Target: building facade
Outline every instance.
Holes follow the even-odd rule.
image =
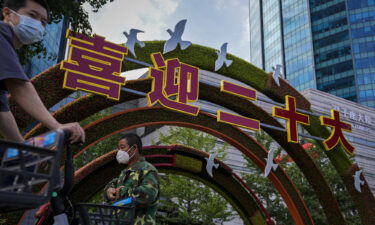
[[[354,66],[356,74],[356,80],[358,91],[358,102],[373,107],[375,106],[375,4],[374,0],[347,0],[349,26],[351,30],[352,50],[354,58]]]
[[[310,89],[302,91],[302,93],[311,104],[311,109],[315,112],[322,115],[330,116],[330,110],[333,109],[338,110],[341,114],[342,121],[352,124],[352,132],[350,133],[345,132],[344,135],[355,148],[354,154],[356,163],[362,168],[372,193],[375,195],[375,168],[374,164],[375,160],[375,109],[337,97],[315,89]]]
[[[274,0],[269,1],[257,0],[250,0],[250,61],[255,65],[267,71],[272,71],[272,66],[279,64],[284,66],[284,74],[288,81],[297,89],[301,91],[309,88],[313,88],[371,107],[375,108],[375,6],[373,0]]]

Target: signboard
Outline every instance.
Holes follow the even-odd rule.
[[[83,90],[102,95],[115,100],[119,100],[121,87],[125,82],[125,78],[120,76],[122,62],[128,51],[127,47],[106,41],[104,37],[96,35],[90,38],[80,34],[76,34],[69,30],[66,35],[69,40],[70,50],[68,60],[61,62],[61,69],[66,70],[63,88],[75,90]],[[199,81],[200,77],[199,68],[185,63],[177,58],[165,59],[161,52],[151,53],[151,60],[153,64],[149,66],[148,78],[153,79],[151,91],[147,94],[148,106],[159,104],[171,110],[194,116],[198,115],[201,107],[191,104],[199,100]],[[287,138],[289,142],[299,143],[298,124],[310,125],[310,116],[304,113],[298,112],[295,97],[287,95],[285,99],[285,108],[272,106],[272,116],[286,120]],[[332,149],[340,143],[349,154],[353,154],[354,148],[345,138],[343,131],[351,132],[352,128],[350,124],[341,121],[340,108],[331,109],[331,117],[320,116],[321,125],[331,127],[331,135],[323,142],[327,151]],[[260,130],[260,121],[258,120],[218,110],[216,114],[218,122],[225,123],[257,131]],[[256,90],[226,81],[221,80],[221,91],[230,94],[253,101],[257,100]],[[220,60],[220,66],[230,66],[232,62],[226,61],[226,45],[218,53],[217,65]],[[371,119],[365,115],[356,114],[351,111],[343,115],[367,123],[371,123]],[[172,52],[177,46],[185,43],[187,48],[187,43],[172,35],[171,40],[177,39],[176,44],[167,48]],[[272,76],[277,79],[283,79],[279,76]],[[165,45],[171,45],[170,39]],[[182,35],[183,30],[178,33]]]
[[[125,84],[125,78],[120,76],[123,59],[129,50],[122,45],[119,45],[106,41],[104,37],[96,35],[92,37],[88,37],[81,34],[77,34],[70,30],[67,30],[66,37],[69,41],[69,45],[70,49],[68,59],[61,63],[60,68],[66,70],[63,86],[63,88],[74,90],[82,90],[102,95],[115,100],[119,100],[121,86]]]

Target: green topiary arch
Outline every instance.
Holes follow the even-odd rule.
[[[188,116],[181,114],[176,114],[169,110],[163,108],[147,107],[144,108],[128,110],[116,113],[94,122],[85,127],[86,133],[88,137],[83,147],[78,149],[74,149],[74,157],[77,157],[92,146],[113,135],[122,131],[150,125],[173,125],[187,127],[200,130],[221,138],[241,151],[244,155],[248,157],[254,162],[263,170],[265,166],[264,158],[268,154],[258,143],[245,133],[235,127],[224,124],[219,124],[215,123],[216,118],[206,113],[202,113],[198,116],[196,121],[185,122]],[[270,174],[269,178],[284,199],[289,208],[293,218],[297,224],[313,224],[310,214],[300,195],[286,174],[280,169],[275,172]],[[89,185],[90,188],[95,188],[95,186]],[[112,174],[109,178],[114,176],[116,174]],[[86,182],[90,182],[87,178]],[[246,206],[241,207],[246,209]]]
[[[200,113],[194,121],[188,121],[190,117],[183,114],[176,114],[169,110],[163,108],[147,107],[144,108],[128,110],[116,113],[92,123],[85,127],[86,132],[90,137],[82,148],[75,152],[76,157],[97,143],[119,132],[140,127],[154,125],[170,125],[187,127],[203,131],[220,138],[241,151],[247,157],[251,160],[263,171],[266,163],[262,159],[266,157],[267,153],[255,140],[237,128],[224,124],[219,124],[215,123],[216,118],[206,113]],[[300,195],[286,174],[280,169],[274,173],[270,174],[269,178],[281,195],[288,206],[293,218],[297,224],[313,224],[310,214]]]
[[[293,96],[297,98],[297,104],[300,109],[311,111],[309,102],[286,82],[281,79],[281,85],[277,86],[268,74],[249,63],[232,55],[228,55],[227,58],[233,60],[233,64],[228,68],[222,68],[219,73],[249,85],[267,96],[274,101],[283,103],[285,94]],[[345,223],[330,190],[322,187],[328,187],[320,173],[315,174],[311,174],[311,169],[315,170],[316,166],[308,155],[303,153],[305,151],[297,152],[300,148],[291,143],[286,143],[286,134],[282,132],[263,129],[267,132],[285,149],[293,148],[293,151],[288,152],[297,164],[312,186],[317,194],[330,224],[343,224]],[[375,200],[366,182],[362,189],[361,194],[354,189],[352,173],[358,169],[358,165],[352,165],[342,148],[338,146],[332,150],[325,152],[328,157],[340,175],[346,187],[355,203],[361,217],[363,224],[375,224]],[[62,72],[56,67],[36,77],[34,82],[38,90],[41,94],[46,105],[50,107],[72,92],[60,89]],[[168,53],[163,57],[168,58],[178,57],[182,62],[187,63],[208,71],[213,71],[214,64],[217,56],[215,51],[217,50],[197,45],[193,45],[184,51],[178,50]],[[164,41],[153,41],[151,42],[146,42],[146,47],[141,49],[136,47],[137,59],[143,61],[151,63],[149,55],[154,52],[162,52]],[[279,124],[263,111],[254,107],[250,102],[246,102],[247,106],[242,107],[235,105],[233,106],[238,113],[249,116],[253,114],[252,118],[259,118],[253,113],[260,113],[262,117],[261,122]],[[304,128],[312,135],[326,138],[330,135],[327,127],[321,126],[318,117],[310,116],[311,125]],[[25,114],[16,107],[14,109],[17,118],[24,127],[31,121]],[[226,103],[229,109],[233,103],[225,99],[218,99],[215,95],[207,96],[210,92],[206,92],[206,98],[215,103]],[[123,68],[127,71],[144,67],[125,60]],[[59,112],[68,111],[74,106],[66,106],[68,107]],[[148,87],[139,87],[140,90],[147,92]],[[40,92],[47,89],[52,91],[44,94]],[[108,106],[114,105],[108,101],[105,101]],[[93,98],[105,100],[99,96]],[[225,97],[231,100],[231,95]],[[131,82],[126,87],[131,87]],[[47,76],[51,79],[46,80]]]
[[[158,171],[164,173],[171,173],[186,176],[202,182],[216,191],[221,195],[236,209],[240,216],[246,224],[262,224],[266,225],[271,220],[268,213],[249,187],[224,163],[216,159],[220,166],[214,173],[212,178],[206,173],[205,168],[207,153],[194,149],[183,146],[175,145],[171,146],[151,146],[143,148],[146,159],[157,167]],[[111,180],[113,176],[117,176],[125,166],[117,164],[115,159],[116,151],[112,151],[94,160],[75,172],[75,185],[71,193],[71,199],[73,203],[86,202],[90,200],[94,195],[103,190],[104,186]],[[44,206],[44,211],[39,213],[45,217],[51,217]],[[50,219],[44,219],[44,225],[49,224]]]

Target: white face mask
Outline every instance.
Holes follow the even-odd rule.
[[[30,17],[23,15],[18,14],[18,13],[12,10],[12,12],[19,16],[20,17],[20,21],[18,25],[13,26],[14,33],[21,42],[21,43],[26,45],[29,44],[41,41],[43,38],[43,36],[45,29],[41,22]]]
[[[130,158],[128,153],[124,151],[120,150],[117,152],[116,159],[117,160],[119,164],[126,164],[128,163]]]
[[[117,160],[119,164],[127,164],[129,162],[130,158],[132,158],[133,157],[135,153],[130,157],[128,153],[128,152],[120,150],[117,152],[116,159]],[[128,151],[129,151],[135,146],[131,147]]]

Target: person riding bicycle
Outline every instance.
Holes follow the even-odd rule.
[[[118,145],[118,151],[116,157],[119,164],[127,164],[127,168],[121,172],[118,178],[116,178],[109,182],[105,188],[105,198],[111,203],[129,197],[133,197],[136,204],[135,222],[134,225],[156,225],[155,219],[160,189],[157,169],[153,165],[146,161],[142,154],[142,143],[140,137],[135,134],[127,134],[120,138]]]
[[[2,13],[3,19],[0,23],[0,133],[4,139],[19,142],[23,142],[24,140],[18,128],[13,114],[10,112],[7,99],[7,92],[9,92],[15,102],[16,102],[30,115],[51,130],[56,129],[65,129],[71,132],[70,142],[84,142],[85,138],[85,133],[81,126],[77,123],[60,124],[48,111],[42,102],[35,89],[24,72],[17,56],[16,50],[26,45],[41,41],[48,21],[48,6],[44,0],[5,0],[2,9]]]

